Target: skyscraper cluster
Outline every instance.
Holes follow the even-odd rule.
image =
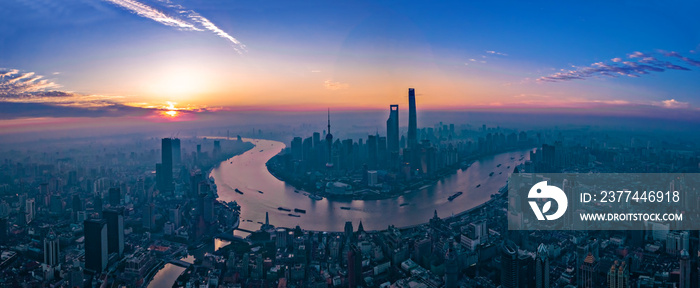
[[[320,133],[314,133],[310,138],[294,137],[291,142],[288,165],[281,174],[291,172],[301,174],[311,171],[322,171],[333,178],[344,175],[352,171],[362,171],[363,179],[362,183],[371,186],[379,185],[379,181],[374,181],[386,173],[371,172],[377,170],[387,171],[392,174],[391,179],[409,180],[416,176],[423,175],[433,175],[442,168],[456,164],[459,160],[457,148],[450,143],[442,144],[440,140],[433,138],[433,127],[426,130],[423,140],[419,142],[419,131],[417,127],[417,119],[415,89],[409,87],[408,94],[409,110],[407,138],[400,135],[399,104],[393,104],[389,106],[389,116],[386,122],[386,136],[381,136],[378,132],[358,141],[351,139],[337,139],[331,134],[330,111],[328,117],[328,125],[323,138]],[[442,123],[439,128],[440,132],[450,133],[449,138],[454,134],[454,125],[450,125],[451,131],[446,124],[443,130]]]

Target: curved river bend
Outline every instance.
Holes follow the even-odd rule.
[[[405,194],[397,198],[378,200],[313,200],[304,195],[303,190],[296,194],[293,187],[274,177],[267,169],[266,162],[286,147],[282,142],[258,139],[243,139],[256,144],[254,148],[240,155],[232,157],[213,170],[210,175],[214,179],[218,189],[219,200],[228,201],[237,201],[241,206],[241,228],[253,231],[260,229],[260,222],[265,222],[265,212],[269,212],[270,224],[280,227],[294,227],[299,225],[302,229],[320,231],[343,231],[345,222],[352,221],[355,229],[361,220],[366,230],[381,230],[393,225],[400,227],[410,226],[426,223],[433,215],[435,209],[441,217],[460,213],[485,202],[505,184],[508,176],[516,165],[529,158],[528,149],[485,157],[475,162],[465,171],[459,170],[428,187]],[[289,212],[277,210],[278,207],[305,209],[306,213],[298,217],[287,216]],[[447,198],[458,191],[465,193],[452,201]],[[237,187],[244,195],[235,193]],[[351,206],[350,210],[340,209]],[[488,175],[494,171],[493,177]],[[522,161],[521,154],[525,157]]]

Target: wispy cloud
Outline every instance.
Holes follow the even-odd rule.
[[[665,56],[670,57],[674,57],[679,59],[691,65],[700,67],[700,61],[683,56],[677,52],[673,51],[669,52],[661,51]]]
[[[52,89],[58,88],[61,86],[47,79],[40,75],[37,75],[33,72],[21,72],[16,69],[10,69],[0,68],[0,98],[15,95],[30,95],[33,93],[45,91]]]
[[[104,0],[121,7],[133,13],[142,17],[147,18],[167,26],[175,27],[181,30],[190,31],[210,31],[218,36],[231,42],[235,51],[239,53],[246,51],[246,46],[237,39],[221,29],[208,19],[202,16],[198,13],[192,10],[187,9],[181,5],[167,5],[167,8],[173,10],[171,14],[140,2],[132,0]]]
[[[242,51],[246,51],[246,46],[238,40],[221,29],[211,22],[211,21],[195,12],[190,10],[188,13],[188,17],[197,23],[201,24],[204,28],[229,41],[234,44],[234,48],[237,52],[241,53]]]
[[[587,78],[614,77],[622,76],[633,77],[638,77],[655,72],[663,72],[667,70],[675,70],[690,71],[691,69],[672,62],[673,59],[658,59],[663,57],[670,58],[676,58],[685,62],[680,64],[689,64],[695,66],[700,66],[700,61],[683,56],[676,52],[667,52],[661,51],[661,54],[653,53],[645,53],[637,51],[627,55],[628,61],[620,57],[611,59],[611,63],[599,62],[594,63],[589,66],[582,67],[572,66],[574,68],[569,70],[563,69],[559,72],[538,78],[536,82],[559,82],[573,80],[583,80]]]
[[[349,88],[349,84],[346,83],[336,82],[330,80],[326,80],[324,83],[325,88],[331,90],[341,90]]]
[[[690,103],[686,102],[681,102],[674,99],[668,99],[670,100],[665,100],[660,102],[656,102],[652,103],[652,105],[661,107],[665,108],[676,109],[686,109],[691,108],[691,107]]]
[[[188,107],[175,108],[171,105],[166,106],[148,104],[136,105],[125,102],[125,97],[108,95],[89,95],[59,90],[60,85],[33,72],[26,72],[16,69],[0,68],[0,119],[11,119],[27,117],[107,117],[147,115],[166,110],[207,111],[206,107],[202,108]]]
[[[508,56],[508,54],[495,51],[491,50],[487,51],[485,51],[486,53],[491,54],[503,56]]]
[[[141,3],[137,1],[129,0],[105,0],[117,5],[134,13],[138,15],[152,20],[160,23],[164,25],[169,26],[176,27],[181,29],[188,30],[203,31],[202,29],[198,28],[191,23],[173,16],[168,15],[163,12],[156,9],[148,5]]]

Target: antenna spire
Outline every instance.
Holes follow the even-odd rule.
[[[330,122],[330,110],[328,107],[328,132],[326,133],[330,134],[331,132],[330,127],[331,129]]]

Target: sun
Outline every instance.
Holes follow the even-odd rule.
[[[163,118],[173,119],[177,118],[182,114],[179,110],[182,108],[178,108],[174,105],[178,104],[175,102],[167,101],[167,106],[163,107],[160,113]]]

